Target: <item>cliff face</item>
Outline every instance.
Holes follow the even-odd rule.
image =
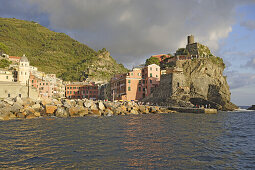
[[[160,84],[158,88],[156,88],[152,95],[148,97],[144,100],[162,105],[174,106],[191,107],[195,105],[202,106],[208,106],[222,110],[233,110],[237,108],[234,104],[230,102],[230,95],[231,95],[228,84],[226,78],[223,74],[224,68],[225,66],[221,58],[213,56],[209,56],[211,57],[207,57],[189,60],[179,60],[175,62],[175,67],[171,69],[170,74],[162,75]]]
[[[220,60],[222,59],[212,56],[208,58],[203,58],[184,61],[177,61],[176,64],[177,67],[183,68],[183,73],[185,78],[186,84],[189,89],[189,95],[190,101],[194,104],[198,104],[204,105],[208,104],[212,105],[217,108],[223,110],[232,110],[238,107],[230,102],[230,98],[231,94],[229,88],[226,78],[223,74],[224,68],[224,63]]]

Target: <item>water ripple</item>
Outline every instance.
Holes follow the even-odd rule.
[[[28,120],[16,120],[0,122],[1,133],[0,136],[0,168],[26,169],[29,168],[82,168],[131,169],[135,168],[150,169],[160,168],[161,169],[255,169],[255,131],[255,112],[239,113],[230,112],[214,115],[174,114],[168,114],[125,116],[103,117],[65,118],[40,119]]]

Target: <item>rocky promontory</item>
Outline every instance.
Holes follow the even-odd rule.
[[[246,110],[255,110],[255,105],[253,105]]]
[[[139,105],[134,102],[120,102],[100,101],[96,101],[85,99],[80,100],[80,99],[75,100],[63,99],[59,100],[55,99],[35,100],[28,98],[21,98],[17,97],[13,99],[8,98],[6,99],[0,100],[0,120],[21,119],[27,119],[43,117],[53,117],[51,116],[60,117],[73,117],[96,116],[102,116],[125,115],[130,115],[147,114],[154,113],[152,114],[165,113],[173,113],[175,112],[162,107],[155,106]]]

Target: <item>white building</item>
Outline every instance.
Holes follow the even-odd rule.
[[[24,55],[23,55],[20,60],[18,68],[18,82],[23,85],[27,85],[28,83],[29,78],[30,74],[30,69],[29,62],[26,56]]]

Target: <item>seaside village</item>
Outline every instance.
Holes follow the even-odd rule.
[[[106,100],[113,101],[117,100],[122,101],[138,101],[150,95],[160,84],[161,75],[166,74],[178,74],[183,71],[175,68],[166,68],[165,70],[161,70],[159,66],[155,64],[147,65],[141,65],[133,68],[130,72],[123,74],[118,74],[111,78],[110,82],[106,84],[102,84],[95,82],[90,82],[86,81],[82,82],[65,82],[59,78],[57,78],[55,74],[45,74],[44,72],[38,71],[37,67],[31,66],[28,58],[24,55],[21,57],[15,56],[11,56],[1,53],[0,58],[2,60],[7,60],[11,62],[8,68],[0,68],[0,98],[13,98],[18,97],[22,98],[27,97],[34,99],[57,98],[79,99]],[[178,51],[172,56],[165,54],[151,56],[159,59],[160,62],[172,62],[178,60],[188,60],[199,57],[198,51],[193,51],[188,49],[198,49],[199,43],[194,43],[194,38],[192,35],[188,37],[188,43],[186,48],[191,55],[183,55],[183,53],[179,54]],[[176,88],[181,88],[181,82],[177,82]]]

